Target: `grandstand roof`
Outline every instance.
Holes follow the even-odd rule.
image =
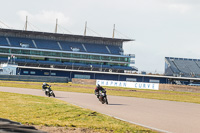
[[[12,29],[6,29],[0,28],[0,35],[13,36],[19,37],[36,38],[43,38],[57,40],[61,40],[78,41],[87,42],[94,41],[98,41],[98,42],[115,44],[122,43],[128,41],[134,41],[134,39],[128,39],[112,38],[103,37],[89,36],[77,35],[69,34],[53,33],[47,32],[31,31],[20,30]]]

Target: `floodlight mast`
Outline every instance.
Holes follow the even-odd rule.
[[[27,28],[28,24],[28,16],[26,16],[25,29],[26,32],[27,30],[28,26]]]
[[[57,33],[58,25],[58,19],[56,19],[56,22],[55,33]]]
[[[114,38],[115,32],[115,25],[114,23],[113,30],[113,34],[112,38]]]
[[[86,36],[87,25],[87,21],[86,20],[85,25],[84,36]]]

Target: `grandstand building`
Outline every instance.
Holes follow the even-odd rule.
[[[200,78],[200,59],[194,59],[182,58],[166,57],[165,58],[165,75],[169,76],[184,77]]]
[[[123,49],[123,43],[129,41],[134,41],[130,39],[108,38],[102,37],[86,36],[67,34],[40,32],[19,30],[7,29],[0,29],[0,75],[14,75],[46,76],[50,76],[46,78],[59,77],[68,78],[69,82],[73,78],[92,79],[96,79],[120,81],[145,82],[171,84],[188,84],[198,82],[200,82],[200,70],[200,60],[167,57],[165,58],[166,64],[165,75],[132,74],[134,72],[139,70],[131,64],[134,64],[135,55],[125,55]],[[4,76],[0,76],[0,80],[4,80]]]
[[[89,71],[93,72],[118,73],[124,73],[128,71],[137,71],[136,67],[131,66],[134,62],[135,55],[125,55],[123,51],[123,42],[134,41],[130,39],[125,39],[109,38],[77,35],[67,34],[40,32],[19,30],[5,29],[0,29],[0,62],[4,63],[8,62],[18,64],[16,74],[21,75],[33,75],[56,76],[63,76],[71,78],[91,78],[91,74],[73,74],[72,72],[78,71],[84,72]]]

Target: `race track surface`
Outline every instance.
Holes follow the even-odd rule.
[[[158,100],[139,98],[130,97],[110,96],[108,94],[108,100],[109,104],[107,105],[102,104],[99,102],[94,94],[78,93],[72,92],[68,92],[54,91],[56,98],[79,106],[85,108],[86,108],[105,114],[139,125],[156,130],[162,132],[185,133],[200,133],[200,104],[187,103],[170,101]],[[42,90],[30,89],[17,88],[7,87],[0,87],[0,91],[17,93],[24,94],[28,94],[40,96],[46,96]]]

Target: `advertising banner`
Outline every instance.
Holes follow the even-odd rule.
[[[133,88],[142,89],[146,89],[159,90],[159,84],[157,83],[152,83],[136,82],[132,82],[122,81],[118,81],[102,80],[96,80],[96,85],[98,85],[98,84],[102,86],[109,86],[122,87]]]

